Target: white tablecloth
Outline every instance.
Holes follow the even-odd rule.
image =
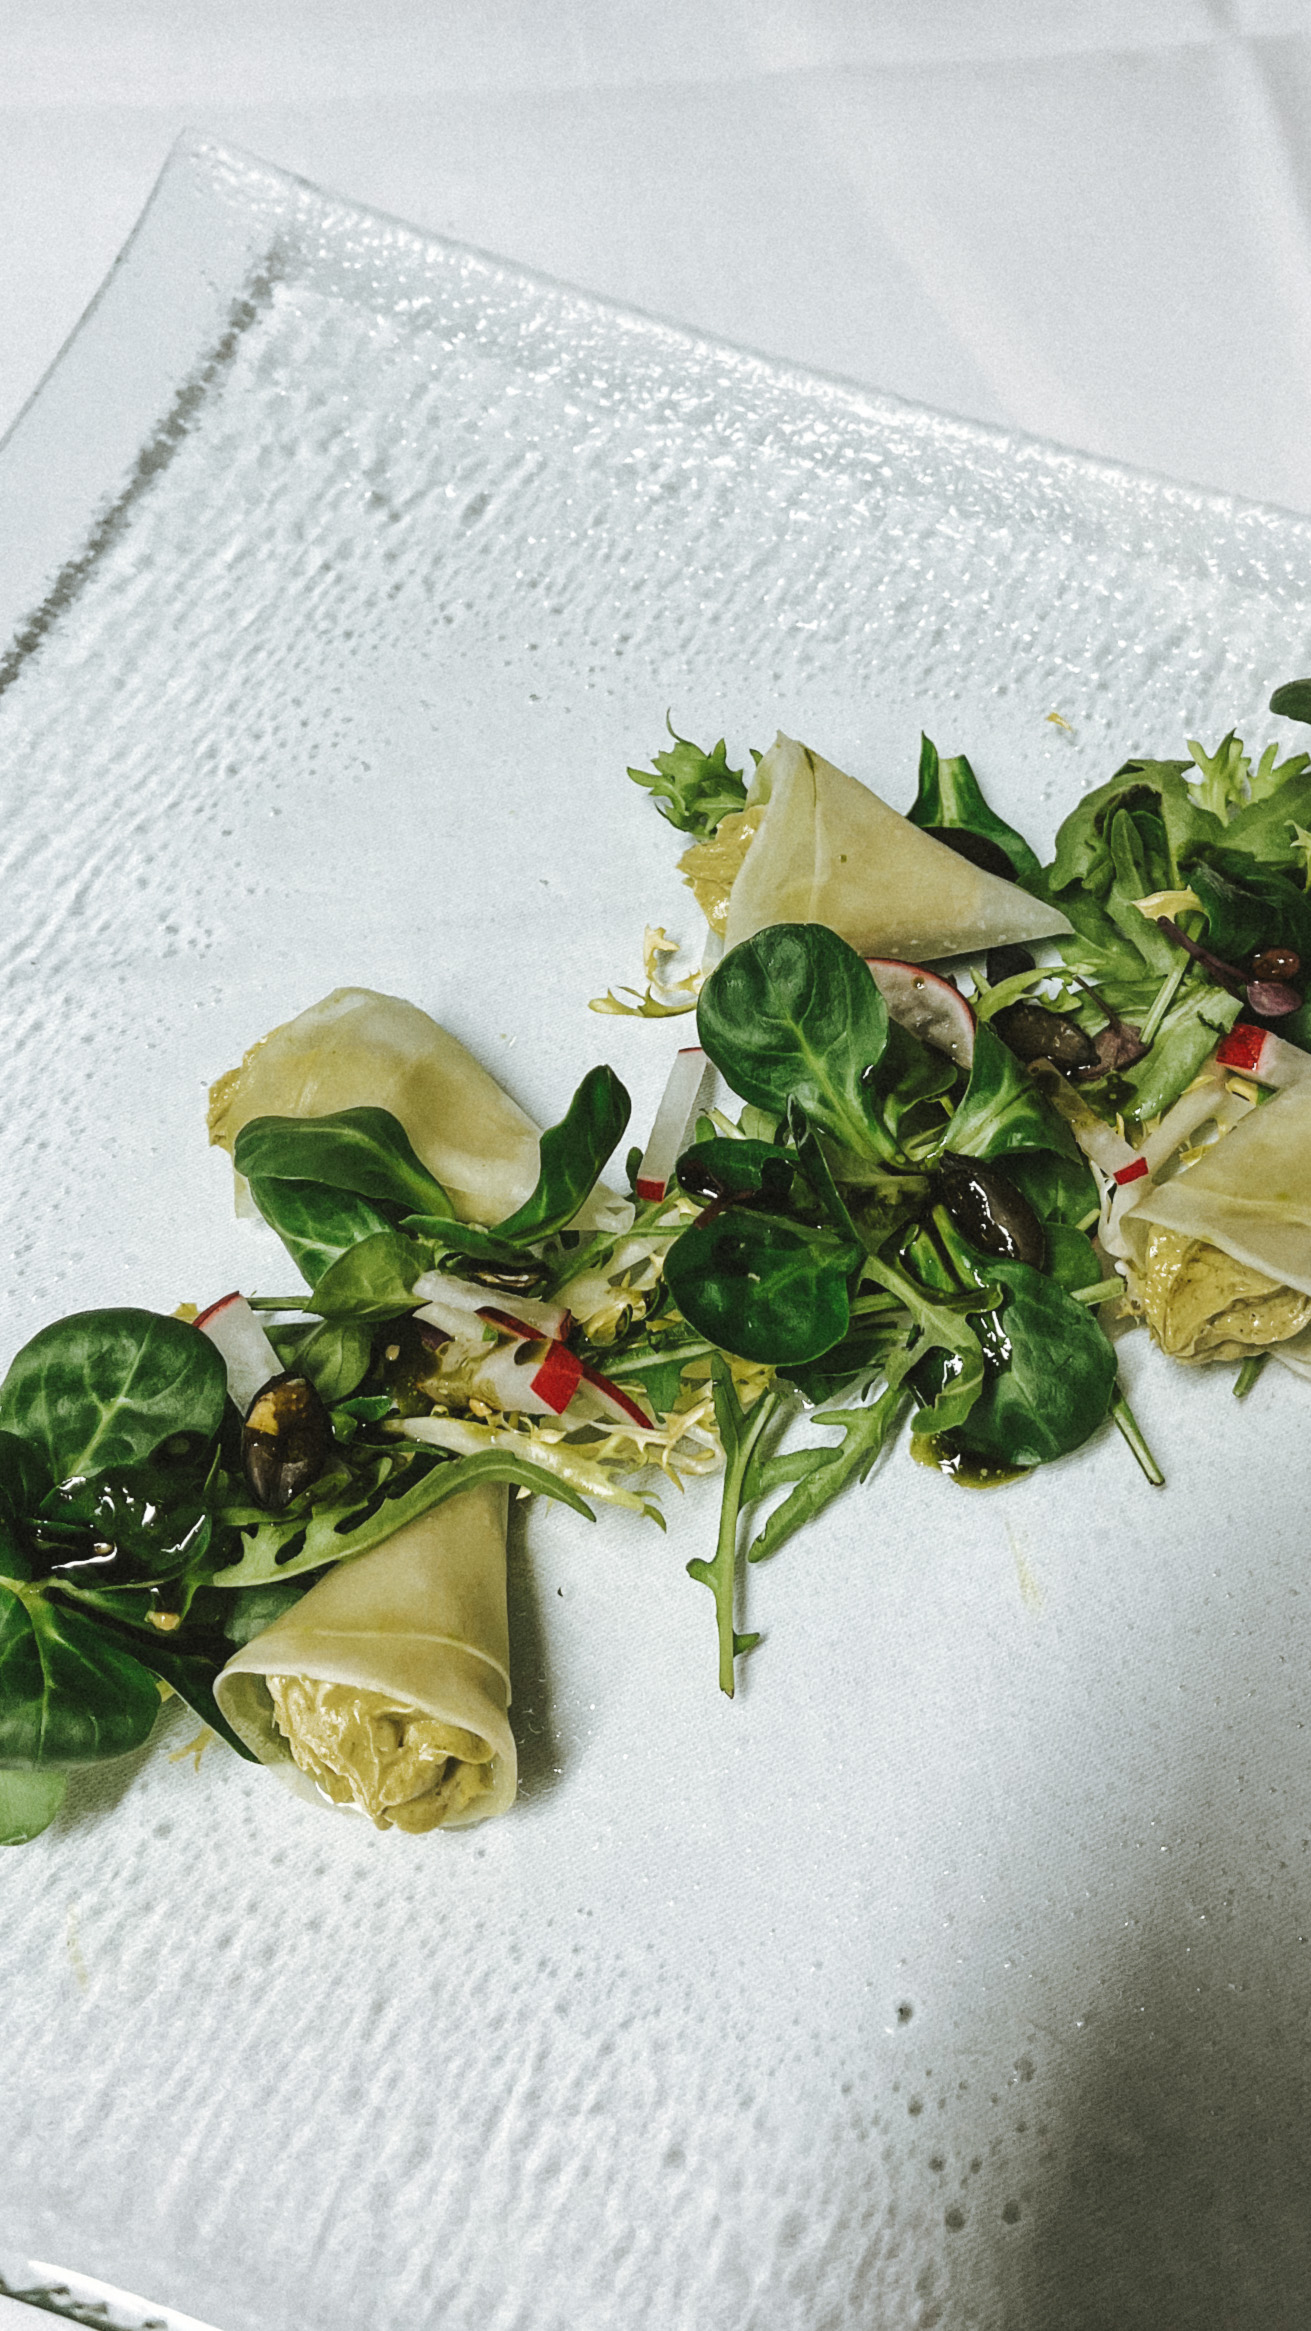
[[[179,129],[198,126],[364,202],[714,333],[967,414],[1002,421],[1219,488],[1311,509],[1311,10],[1304,0],[368,0],[6,0],[0,15],[0,425],[30,392],[110,265]]]

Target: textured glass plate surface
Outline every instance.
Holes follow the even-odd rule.
[[[1170,1487],[1149,1491],[1115,1435],[1012,1491],[970,1496],[896,1452],[874,1481],[748,1582],[748,1622],[766,1633],[733,1706],[715,1691],[711,1602],[683,1573],[713,1530],[714,1486],[668,1498],[670,1528],[520,1508],[511,1547],[522,1802],[488,1831],[418,1842],[311,1810],[221,1750],[179,1758],[193,1724],[167,1716],[148,1754],[76,1784],[53,1832],[1,1862],[0,2245],[61,2260],[238,2331],[843,2331],[1294,2322],[1308,2286],[1306,1421],[1305,1390],[1273,1370],[1240,1412],[1226,1371],[1188,1375],[1129,1338],[1124,1369]],[[354,210],[245,159],[193,142],[175,157],[127,255],[0,459],[0,693],[6,1353],[57,1312],[103,1301],[175,1302],[288,1277],[268,1234],[232,1219],[227,1168],[204,1144],[205,1087],[256,1035],[340,982],[413,996],[470,1043],[542,1122],[593,1058],[612,1059],[647,1123],[682,1029],[592,1017],[586,999],[636,973],[644,922],[694,930],[668,835],[622,770],[657,747],[666,705],[684,732],[764,745],[780,723],[905,805],[921,728],[972,757],[999,808],[1046,846],[1062,811],[1131,749],[1259,731],[1270,686],[1311,666],[1311,529],[723,350]]]

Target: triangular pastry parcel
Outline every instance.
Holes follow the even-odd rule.
[[[486,1486],[457,1493],[371,1552],[340,1562],[275,1623],[237,1652],[217,1680],[216,1696],[227,1721],[263,1763],[297,1765],[333,1802],[365,1811],[379,1825],[411,1830],[468,1826],[505,1810],[515,1799],[516,1750],[507,1715],[510,1696],[506,1584],[506,1489]]]
[[[1156,1224],[1209,1243],[1273,1281],[1311,1295],[1311,1083],[1287,1087],[1245,1117],[1187,1169],[1148,1190],[1124,1220],[1126,1230],[1140,1222]]]
[[[457,1217],[494,1227],[521,1206],[536,1186],[540,1159],[540,1131],[463,1044],[418,1007],[401,999],[365,989],[343,987],[251,1045],[239,1066],[220,1077],[210,1090],[209,1139],[231,1153],[242,1128],[256,1116],[318,1116],[363,1106],[386,1109],[399,1120],[417,1154],[447,1192]],[[576,1217],[579,1227],[621,1227],[632,1217],[629,1203],[599,1183]]]
[[[872,792],[805,746],[781,734],[757,767],[735,837],[720,829],[726,843],[746,837],[745,853],[731,881],[722,936],[730,948],[766,926],[786,922],[818,922],[834,930],[863,954],[921,962],[1070,932],[1066,916],[1000,877],[977,868],[897,813]],[[695,884],[695,849],[681,861]]]

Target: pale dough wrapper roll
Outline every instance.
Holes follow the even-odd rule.
[[[520,1206],[535,1186],[539,1160],[539,1130],[465,1047],[419,1008],[401,999],[359,988],[342,988],[274,1030],[248,1049],[239,1067],[220,1077],[210,1091],[210,1140],[231,1152],[244,1125],[255,1117],[324,1115],[363,1105],[386,1109],[402,1123],[416,1152],[448,1193],[459,1218],[495,1224]]]
[[[485,1486],[456,1494],[371,1552],[338,1564],[273,1625],[238,1651],[217,1680],[216,1696],[225,1718],[264,1764],[295,1764],[337,1803],[355,1803],[380,1825],[412,1829],[469,1826],[508,1809],[517,1791],[516,1749],[507,1714],[510,1694],[506,1585],[506,1489]]]
[[[1166,1182],[1150,1185],[1139,1203],[1122,1218],[1125,1232],[1147,1222],[1206,1241],[1278,1284],[1311,1295],[1311,1083],[1288,1087],[1245,1117],[1189,1167]]]
[[[730,948],[768,926],[791,921],[823,923],[864,954],[920,962],[1069,933],[1066,916],[1006,880],[977,868],[901,816],[865,787],[805,746],[781,734],[760,762],[748,792],[744,819],[755,827],[729,896],[724,945]]]

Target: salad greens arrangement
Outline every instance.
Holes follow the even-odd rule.
[[[741,1563],[767,1559],[875,1465],[907,1417],[914,1456],[969,1484],[1003,1482],[1072,1452],[1114,1419],[1151,1480],[1161,1480],[1123,1399],[1100,1305],[1123,1292],[1093,1243],[1105,1192],[1071,1127],[1082,1116],[1142,1137],[1190,1085],[1239,1015],[1311,1052],[1303,964],[1311,968],[1311,756],[1250,758],[1234,734],[1183,761],[1130,760],[1064,820],[1050,865],[989,807],[967,760],[923,744],[912,822],[1065,912],[1072,931],[1040,966],[1024,948],[997,948],[953,1005],[974,1028],[968,1053],[935,1048],[895,1014],[862,956],[820,923],[774,923],[733,949],[704,977],[695,1004],[700,1045],[740,1106],[700,1116],[656,1199],[638,1194],[638,1150],[628,1158],[636,1202],[613,1228],[586,1209],[631,1112],[613,1070],[594,1067],[541,1143],[537,1186],[500,1222],[464,1220],[397,1117],[379,1106],[253,1119],[238,1134],[233,1161],[304,1283],[300,1292],[253,1298],[277,1368],[252,1406],[204,1326],[127,1307],[74,1314],[34,1336],[0,1383],[0,1842],[22,1842],[51,1822],[72,1769],[139,1748],[170,1691],[244,1756],[213,1695],[224,1664],[334,1564],[362,1555],[452,1495],[485,1481],[542,1491],[589,1518],[597,1497],[660,1516],[641,1480],[656,1465],[676,1479],[723,1462],[715,1548],[688,1566],[714,1597],[721,1688],[758,1638],[735,1623]],[[630,771],[674,827],[705,841],[747,800],[742,772],[677,736],[648,772]],[[1271,709],[1311,722],[1311,681],[1276,692]]]

